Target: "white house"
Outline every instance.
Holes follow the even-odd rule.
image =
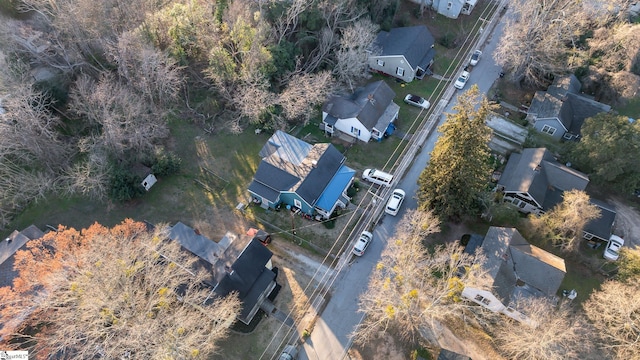
[[[478,0],[409,0],[415,3],[431,7],[433,9],[440,14],[453,19],[457,19],[460,14],[470,15],[476,4]]]
[[[386,132],[391,132],[394,128],[393,122],[398,118],[399,106],[392,101],[396,93],[382,80],[358,89],[350,96],[332,95],[324,104],[322,110],[323,124],[325,132],[330,135],[341,135],[355,142],[359,140],[365,142],[372,140],[381,140]]]

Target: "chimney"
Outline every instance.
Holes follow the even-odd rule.
[[[316,168],[317,166],[317,162],[316,160],[312,160],[311,163],[313,168]]]

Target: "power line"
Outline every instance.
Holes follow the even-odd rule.
[[[446,98],[446,102],[439,101],[437,106],[432,106],[429,110],[421,109],[409,127],[408,134],[415,127],[416,132],[407,145],[400,150],[403,141],[398,144],[384,165],[382,171],[387,168],[397,152],[400,151],[398,157],[391,165],[391,169],[397,166],[394,176],[395,182],[403,175],[433,128],[446,104],[454,92],[443,77],[439,81],[428,100]],[[303,305],[305,310],[294,322],[294,326],[288,329],[270,359],[273,359],[278,356],[278,351],[286,339],[289,344],[296,334],[290,334],[295,328],[297,332],[297,326],[310,306],[312,301],[320,295],[326,299],[326,295],[346,264],[349,257],[344,250],[348,242],[346,240],[340,248],[339,254],[345,254],[344,258],[337,257],[332,260],[329,266],[334,266],[336,261],[338,262],[334,272],[326,279],[328,271],[325,271],[317,286],[308,297]],[[461,60],[462,65],[466,59],[467,53],[474,47],[471,45],[479,45],[483,35],[489,33],[484,28],[487,16],[493,12],[490,23],[494,24],[499,14],[498,8],[502,8],[505,0],[497,2],[492,2],[493,6],[487,6],[483,11],[467,36],[454,58],[443,74],[451,76],[455,74],[452,68],[454,63]],[[374,223],[374,219],[380,210],[380,205],[385,203],[381,202],[377,206],[377,210],[363,216],[350,231],[347,239],[366,225]],[[362,207],[366,197],[363,197],[352,214],[349,220],[334,242],[321,264],[325,265],[329,256],[336,247],[348,226]],[[260,357],[262,359],[285,325],[281,324],[270,340]],[[382,187],[377,189],[375,195],[385,198],[391,187],[387,188]],[[320,266],[302,291],[306,293],[320,271]],[[352,339],[350,339],[349,344],[342,356],[343,359],[351,345]],[[364,315],[356,326],[356,329],[364,319]],[[376,207],[370,203],[364,208]],[[293,310],[289,310],[288,316],[291,316]],[[373,190],[373,184],[368,190]],[[405,156],[409,153],[413,156]]]

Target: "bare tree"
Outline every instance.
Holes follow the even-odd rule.
[[[364,77],[367,70],[367,63],[370,47],[376,37],[379,27],[378,25],[373,23],[368,19],[361,19],[342,30],[340,41],[340,45],[336,52],[336,64],[333,71],[338,80],[346,84],[353,91],[355,86],[354,82]]]
[[[293,76],[287,81],[287,86],[282,93],[278,95],[278,104],[283,108],[284,114],[289,120],[301,119],[305,126],[312,115],[314,106],[323,102],[333,89],[333,78],[329,72],[324,71],[314,74],[309,74],[301,73]]]
[[[591,203],[588,196],[584,191],[576,190],[564,191],[563,201],[547,212],[539,216],[531,215],[530,218],[535,233],[545,241],[549,241],[556,246],[560,247],[563,251],[576,251],[583,233],[584,226],[590,221],[600,217],[600,211],[597,206]]]
[[[83,76],[76,82],[76,86],[71,93],[70,109],[85,118],[88,123],[101,126],[100,145],[103,146],[114,154],[121,155],[127,152],[132,153],[148,151],[152,149],[155,142],[168,136],[168,129],[162,113],[129,88],[119,83],[114,77],[106,75],[97,83],[87,76]]]
[[[600,343],[601,347],[615,353],[617,360],[637,358],[640,351],[640,320],[638,316],[640,312],[640,286],[636,280],[624,283],[613,281],[608,281],[601,285],[601,289],[593,292],[590,297],[585,303],[583,308],[587,316],[598,331],[601,339]]]
[[[125,32],[119,36],[117,44],[110,53],[114,63],[118,64],[118,75],[147,101],[155,106],[165,106],[177,99],[183,82],[176,61],[157,49],[154,48],[144,40],[139,32]]]
[[[292,0],[288,5],[287,9],[283,15],[277,19],[276,19],[273,30],[276,38],[276,43],[279,44],[285,39],[289,37],[297,28],[300,15],[313,5],[314,1],[304,0]]]
[[[2,105],[5,111],[0,122],[0,157],[10,156],[17,163],[29,166],[37,166],[52,170],[66,162],[69,151],[68,145],[62,141],[57,129],[61,124],[59,118],[51,113],[50,109],[52,104],[48,97],[33,90],[33,84],[26,82],[20,82],[11,88],[11,93],[4,98]]]
[[[211,298],[212,289],[202,284],[211,275],[193,266],[196,260],[192,254],[182,250],[177,242],[167,241],[167,227],[161,225],[149,233],[145,224],[128,220],[110,229],[97,224],[81,231],[60,227],[58,232],[50,232],[42,239],[29,242],[27,250],[16,253],[16,268],[19,272],[12,291],[1,290],[3,315],[25,314],[24,309],[30,309],[31,314],[25,319],[25,323],[40,329],[33,335],[14,333],[11,338],[27,340],[34,355],[45,357],[52,354],[65,358],[89,359],[100,358],[204,358],[217,349],[216,342],[225,337],[230,326],[239,312],[240,302],[234,295],[224,298]]]
[[[473,285],[477,287],[486,287],[487,283],[482,268],[475,263],[482,255],[473,256],[463,252],[463,247],[456,243],[436,246],[432,251],[427,251],[422,242],[425,237],[438,231],[438,220],[431,212],[417,211],[410,211],[400,220],[397,239],[391,239],[373,273],[367,290],[360,298],[360,310],[366,316],[352,336],[357,343],[367,343],[382,331],[394,330],[405,338],[428,337],[434,326],[441,321],[461,317],[464,309],[471,305],[461,300],[460,295],[466,285]]]
[[[578,359],[597,358],[588,356],[594,350],[592,343],[584,340],[591,338],[590,326],[564,302],[557,306],[544,298],[518,299],[519,310],[526,314],[530,322],[529,324],[506,318],[496,324],[494,338],[500,352],[509,359],[548,360]]]
[[[498,46],[496,54],[497,63],[512,74],[514,80],[538,85],[545,83],[550,76],[564,74],[577,65],[571,63],[568,57],[569,50],[575,46],[575,41],[582,28],[580,13],[580,2],[568,0],[545,0],[539,1],[511,0],[509,4],[510,9],[502,37]]]

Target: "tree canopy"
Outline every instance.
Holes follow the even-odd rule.
[[[576,190],[564,191],[562,201],[550,210],[539,216],[534,214],[530,214],[530,223],[533,228],[534,236],[539,238],[543,241],[549,242],[565,251],[577,251],[580,239],[582,239],[584,226],[590,221],[600,217],[601,213],[598,207],[590,202],[590,198],[584,191]]]
[[[640,153],[640,121],[631,122],[628,117],[624,116],[606,113],[602,113],[586,119],[581,129],[582,138],[579,142],[571,143],[569,152],[571,159],[577,167],[587,173],[592,181],[599,185],[604,185],[626,195],[631,193],[636,189],[640,188],[640,157],[629,155]]]
[[[527,315],[529,323],[520,322],[510,319],[502,319],[495,327],[495,340],[499,350],[509,359],[551,360],[576,359],[585,359],[595,351],[594,344],[584,341],[592,336],[590,332],[591,328],[587,322],[578,314],[572,313],[571,307],[566,303],[554,304],[546,298],[532,298],[518,300],[518,309]]]
[[[483,269],[477,264],[482,255],[470,255],[463,252],[464,248],[457,243],[438,245],[432,249],[427,249],[423,243],[427,236],[439,231],[438,220],[431,212],[413,210],[407,212],[399,222],[396,239],[391,239],[371,277],[368,288],[359,301],[359,310],[365,314],[365,319],[353,334],[354,342],[367,343],[381,331],[394,331],[406,339],[429,338],[436,323],[452,318],[461,317],[469,303],[462,301],[460,295],[466,284],[481,288],[487,285]]]
[[[626,282],[608,281],[602,285],[600,290],[593,292],[588,300],[584,303],[583,308],[594,327],[598,330],[601,347],[614,353],[617,359],[629,359],[636,358],[640,351],[640,295],[640,286],[637,281]]]
[[[546,1],[510,0],[503,34],[498,45],[496,54],[497,63],[510,73],[515,81],[538,85],[547,83],[555,76],[563,75],[583,65],[583,59],[579,56],[581,36],[585,36],[592,27],[604,26],[617,17],[623,15],[619,9],[625,8],[626,0],[597,0],[593,1],[551,0]]]
[[[488,144],[491,134],[490,129],[486,126],[485,121],[488,114],[488,105],[485,98],[480,96],[479,89],[475,86],[458,96],[458,102],[454,107],[456,113],[446,114],[447,120],[438,130],[442,133],[436,142],[428,164],[421,174],[418,181],[419,188],[418,193],[419,206],[424,209],[433,209],[435,213],[444,218],[470,213],[476,209],[480,195],[486,188],[489,179],[491,168],[489,161],[490,150]]]
[[[167,240],[167,227],[160,226],[150,232],[143,223],[128,220],[110,229],[97,224],[81,231],[70,228],[60,227],[57,232],[49,232],[41,239],[29,241],[26,249],[15,254],[15,266],[18,273],[12,289],[5,288],[0,291],[2,318],[25,319],[9,336],[12,341],[2,346],[27,346],[35,356],[57,354],[61,357],[82,359],[131,357],[152,359],[167,358],[203,358],[217,349],[216,342],[224,337],[239,312],[240,302],[234,294],[226,298],[210,298],[213,290],[203,284],[208,274],[194,266],[197,257],[181,249],[179,243]],[[11,330],[5,326],[4,332]]]

